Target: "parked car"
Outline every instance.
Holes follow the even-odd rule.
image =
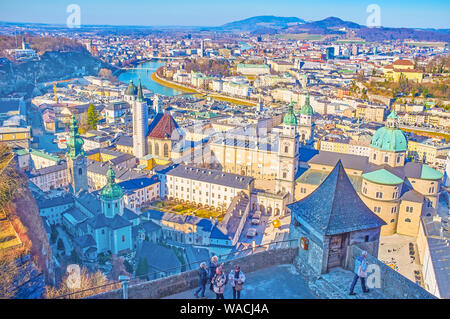
[[[247,233],[247,237],[251,238],[252,237],[253,237],[257,235],[257,230],[255,228],[252,228],[248,229]]]
[[[256,218],[253,218],[251,222],[253,225],[259,225],[260,223],[260,219]]]
[[[260,219],[261,217],[261,212],[260,211],[256,211],[253,215],[252,218],[255,219]]]

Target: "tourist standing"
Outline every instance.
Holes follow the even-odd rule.
[[[194,296],[198,298],[198,297],[205,298],[205,294],[206,284],[208,280],[208,274],[207,267],[205,262],[202,262],[198,271],[199,288],[194,292]],[[200,292],[200,296],[199,294]]]
[[[218,264],[217,265],[218,258],[217,256],[213,256],[210,261],[208,267],[208,279],[211,284],[210,285],[210,290],[214,292],[213,288],[212,279],[215,275]]]
[[[354,290],[356,284],[358,279],[360,279],[363,292],[368,294],[369,290],[366,286],[365,282],[367,275],[368,262],[367,262],[366,258],[368,254],[367,251],[363,251],[361,255],[356,258],[355,263],[354,272],[355,274],[352,282],[350,287],[350,291],[349,295],[355,295]]]
[[[229,276],[229,280],[233,290],[233,299],[240,299],[241,293],[242,288],[246,278],[244,274],[240,269],[240,268],[239,264],[230,272]]]
[[[223,270],[221,265],[216,268],[216,273],[212,280],[213,285],[213,289],[216,294],[216,299],[224,299],[224,292],[226,284],[228,280],[228,279]]]

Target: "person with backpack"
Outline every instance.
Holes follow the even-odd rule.
[[[241,293],[242,288],[246,278],[244,274],[240,269],[240,265],[236,265],[233,271],[232,269],[229,275],[229,280],[233,290],[233,299],[240,299]]]
[[[213,285],[213,289],[216,294],[216,299],[224,299],[224,293],[225,287],[228,281],[228,277],[227,277],[222,269],[222,265],[221,265],[216,268],[216,273],[211,281]]]
[[[361,285],[363,292],[368,294],[369,290],[366,286],[365,281],[367,274],[368,263],[366,259],[367,255],[368,255],[367,251],[363,251],[361,255],[356,258],[355,263],[354,272],[355,274],[352,283],[351,283],[349,295],[357,295],[354,293],[354,289],[358,279],[362,280],[361,281]]]

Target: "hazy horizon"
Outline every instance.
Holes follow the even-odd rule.
[[[255,16],[272,15],[282,17],[296,17],[310,21],[316,21],[332,16],[364,25],[370,13],[366,13],[367,6],[373,3],[378,5],[381,10],[381,25],[387,27],[450,29],[450,23],[448,19],[450,11],[450,2],[434,0],[425,2],[416,0],[401,0],[394,3],[387,0],[375,1],[363,1],[343,0],[338,2],[329,0],[316,1],[313,5],[309,1],[299,0],[295,1],[291,0],[249,0],[245,2],[234,0],[230,0],[226,2],[199,0],[193,0],[189,2],[178,0],[173,0],[162,2],[151,0],[139,0],[119,1],[115,0],[77,1],[60,1],[42,0],[37,3],[30,0],[23,0],[19,2],[0,3],[0,21],[14,23],[37,23],[59,25],[65,24],[70,13],[65,12],[69,4],[78,4],[81,9],[81,25],[96,26],[128,26],[151,27],[214,27]]]

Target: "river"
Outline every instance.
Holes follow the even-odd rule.
[[[163,86],[157,83],[151,79],[151,74],[155,72],[159,67],[164,65],[164,62],[155,61],[151,61],[140,64],[134,69],[124,72],[119,75],[118,80],[122,82],[127,83],[132,79],[135,85],[137,86],[140,77],[142,85],[146,88],[150,90],[157,94],[165,96],[173,96],[184,93],[184,92]]]

